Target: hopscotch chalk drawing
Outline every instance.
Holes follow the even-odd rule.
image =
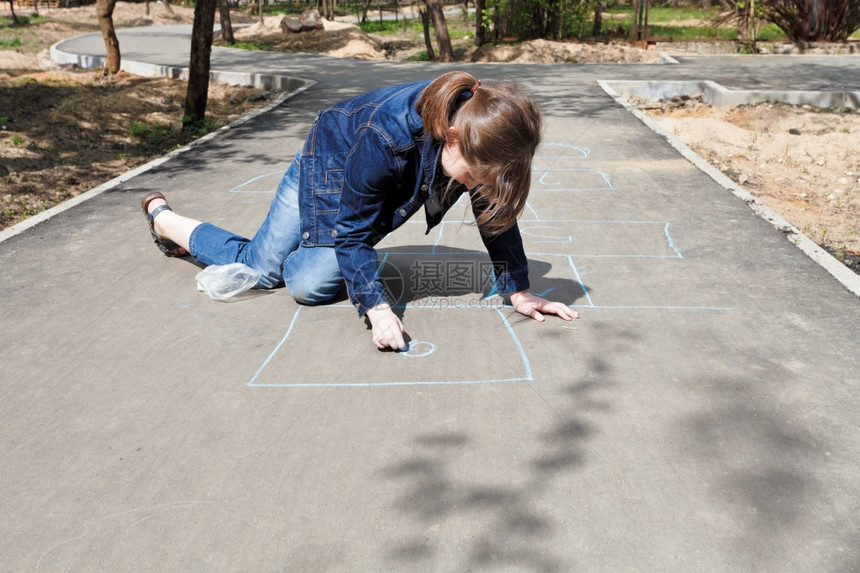
[[[579,167],[580,162],[588,157],[590,149],[569,144],[555,143],[542,143],[539,147],[532,164],[533,177],[532,182],[532,190],[559,192],[592,191],[607,191],[615,189],[608,176],[600,170]]]
[[[236,186],[228,191],[230,193],[260,194],[274,194],[288,166],[281,170],[267,173],[255,177]]]
[[[287,332],[249,382],[248,386],[284,387],[450,385],[500,383],[532,380],[531,368],[522,345],[503,312],[499,309],[489,310],[461,309],[463,321],[450,320],[450,310],[435,308],[410,308],[408,314],[409,332],[435,335],[450,343],[439,345],[423,340],[411,340],[407,350],[396,356],[387,351],[381,351],[369,344],[366,336],[356,336],[356,330],[343,328],[344,316],[355,317],[352,305],[337,304],[311,308],[299,307],[295,312]],[[318,361],[296,360],[306,351],[303,343],[320,340],[319,332],[326,332],[326,359]],[[392,358],[410,362],[395,370],[397,378],[392,378]],[[477,336],[476,332],[494,332],[494,336]],[[464,321],[468,321],[468,328],[463,328]]]
[[[477,233],[469,227],[468,203],[462,199],[434,231],[436,237],[426,238],[423,220],[410,221],[395,235],[401,247],[380,247],[380,269],[396,269],[396,284],[416,286],[415,272],[425,273],[424,279],[448,279],[440,290],[429,297],[416,297],[398,306],[404,310],[408,333],[418,336],[396,359],[405,361],[402,368],[392,368],[391,353],[380,351],[352,329],[343,329],[344,316],[355,314],[352,306],[345,303],[295,310],[285,335],[246,384],[253,387],[384,386],[506,383],[533,380],[529,358],[509,319],[514,311],[496,296],[492,273],[485,272],[488,261]],[[619,270],[617,261],[623,260],[623,269],[635,274],[639,266],[661,261],[668,272],[677,273],[684,258],[670,232],[670,222],[647,220],[583,220],[543,218],[539,210],[541,192],[616,191],[609,177],[601,170],[582,168],[581,163],[590,156],[589,148],[561,143],[543,143],[533,161],[532,196],[519,225],[531,271],[531,291],[545,296],[553,291],[571,299],[575,308],[602,309],[664,309],[701,311],[732,310],[721,307],[664,304],[667,292],[638,285],[634,294],[645,300],[659,298],[662,304],[628,304],[600,303],[594,298],[606,289],[594,292],[582,282],[583,270],[599,285],[601,280],[613,281]],[[274,194],[284,171],[260,175],[230,190],[234,193]],[[326,361],[295,360],[306,352],[308,343],[319,344],[321,331],[326,333]],[[452,269],[471,269],[471,281],[458,288]]]

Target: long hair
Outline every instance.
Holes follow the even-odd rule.
[[[531,181],[531,162],[541,137],[542,118],[534,96],[522,87],[512,83],[504,83],[491,86],[480,85],[477,79],[465,72],[450,72],[440,76],[426,87],[416,103],[416,108],[423,120],[425,132],[434,139],[448,143],[456,141],[462,156],[470,166],[476,179],[490,183],[478,186],[474,191],[482,208],[476,222],[483,233],[493,236],[511,227],[525,208]]]

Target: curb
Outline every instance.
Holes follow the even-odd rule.
[[[781,216],[758,200],[672,135],[661,127],[646,114],[634,106],[616,91],[615,87],[638,83],[649,84],[694,84],[698,82],[629,82],[597,81],[601,88],[620,105],[629,111],[653,131],[664,138],[688,160],[722,186],[747,203],[756,214],[770,223],[789,240],[814,261],[825,269],[854,295],[860,297],[860,277],[813,241]]]
[[[266,74],[231,71],[210,70],[210,81],[218,81],[234,85],[252,85],[257,88],[282,90],[291,92],[317,83],[312,81],[285,75],[275,74]],[[164,77],[176,79],[188,80],[189,68],[185,67],[152,64],[121,58],[120,70],[136,75],[147,77]],[[75,65],[87,69],[97,69],[105,66],[108,57],[72,53],[64,50],[62,46],[67,42],[75,40],[80,37],[66,39],[56,43],[50,47],[50,54],[53,60],[62,65]],[[225,49],[215,47],[212,49]]]
[[[766,89],[754,90],[728,89],[713,81],[605,81],[600,84],[610,87],[615,94],[625,95],[652,100],[658,100],[680,96],[702,96],[709,105],[719,108],[766,102],[778,102],[794,105],[807,105],[820,108],[847,109],[860,109],[860,91],[841,90],[821,91],[771,90]]]

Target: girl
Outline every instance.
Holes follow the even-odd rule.
[[[156,244],[168,257],[190,255],[205,266],[240,262],[263,273],[257,288],[272,288],[284,283],[295,300],[302,304],[320,304],[333,299],[345,281],[349,298],[360,314],[371,320],[373,341],[379,348],[406,349],[403,325],[391,309],[377,274],[378,263],[374,245],[424,206],[428,233],[464,192],[468,192],[480,234],[492,262],[498,291],[509,294],[514,310],[543,322],[543,313],[553,313],[568,321],[579,316],[564,303],[551,302],[529,293],[527,261],[516,221],[525,206],[530,184],[532,159],[540,140],[541,116],[534,98],[512,84],[486,86],[466,72],[449,72],[436,79],[390,87],[353,98],[318,114],[301,151],[284,175],[263,225],[251,240],[173,212],[159,191],[143,197],[141,205]]]

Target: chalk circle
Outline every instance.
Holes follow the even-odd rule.
[[[430,342],[418,340],[411,340],[408,345],[407,350],[401,352],[402,355],[412,357],[424,357],[429,355],[436,351],[436,345]]]

